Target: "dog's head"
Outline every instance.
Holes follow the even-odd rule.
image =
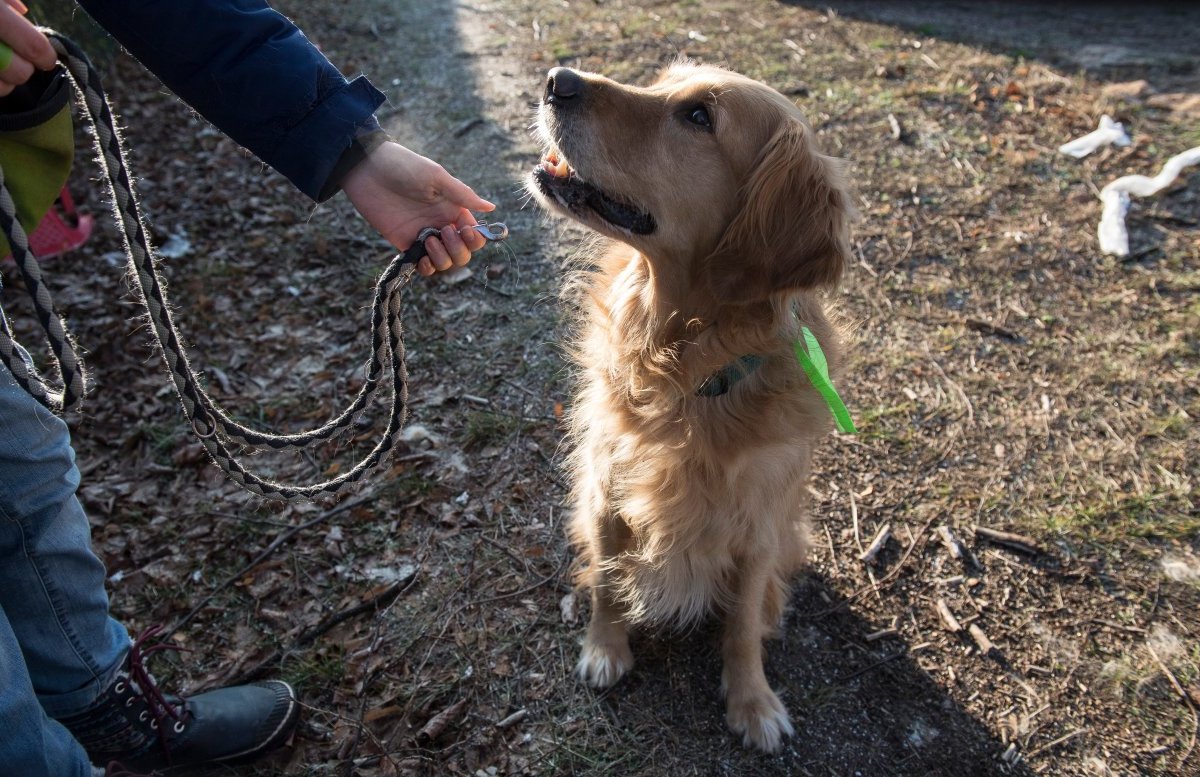
[[[681,63],[670,66],[656,82],[645,88],[622,85],[601,76],[559,68],[550,70],[538,118],[538,129],[548,149],[532,175],[529,188],[542,203],[643,252],[658,273],[684,274],[726,303],[754,302],[778,293],[834,284],[840,277],[848,255],[848,224],[850,207],[839,162],[817,151],[811,129],[790,100],[763,84],[717,67]]]

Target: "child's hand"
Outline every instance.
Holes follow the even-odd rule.
[[[441,165],[394,142],[386,142],[373,151],[346,175],[341,184],[342,189],[360,213],[373,227],[399,250],[407,250],[423,228],[433,226],[441,229],[441,238],[430,238],[426,243],[428,255],[417,264],[418,272],[425,276],[468,263],[472,252],[482,247],[487,240],[475,230],[467,228],[477,223],[471,211],[490,212],[495,205],[477,196],[471,188],[448,173]]]

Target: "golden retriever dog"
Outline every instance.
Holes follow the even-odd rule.
[[[786,710],[764,677],[762,642],[781,620],[793,574],[806,558],[805,503],[813,446],[830,427],[831,411],[797,362],[794,348],[805,326],[815,335],[835,373],[842,358],[834,327],[824,312],[820,291],[837,283],[848,258],[849,203],[840,162],[818,151],[813,132],[792,102],[769,87],[724,69],[680,61],[647,88],[623,85],[601,76],[557,67],[549,72],[536,127],[548,150],[527,185],[542,206],[577,220],[608,239],[592,265],[572,275],[579,329],[572,348],[581,384],[569,416],[574,509],[569,535],[581,559],[580,581],[591,588],[592,612],[577,670],[584,681],[600,689],[616,682],[634,665],[627,635],[635,624],[687,625],[713,611],[723,616],[722,683],[729,725],[748,745],[774,752],[793,730]]]

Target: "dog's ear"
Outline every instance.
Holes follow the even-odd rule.
[[[738,209],[705,267],[709,283],[720,300],[733,303],[753,302],[777,292],[836,285],[849,258],[848,223],[852,214],[841,161],[818,153],[807,136],[810,132],[799,120],[789,120],[760,154],[749,177],[738,193]]]

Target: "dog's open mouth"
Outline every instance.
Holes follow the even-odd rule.
[[[652,234],[656,226],[653,216],[640,208],[616,197],[583,180],[557,149],[551,149],[543,158],[533,175],[541,191],[573,214],[582,218],[590,211],[612,225],[638,235]]]

